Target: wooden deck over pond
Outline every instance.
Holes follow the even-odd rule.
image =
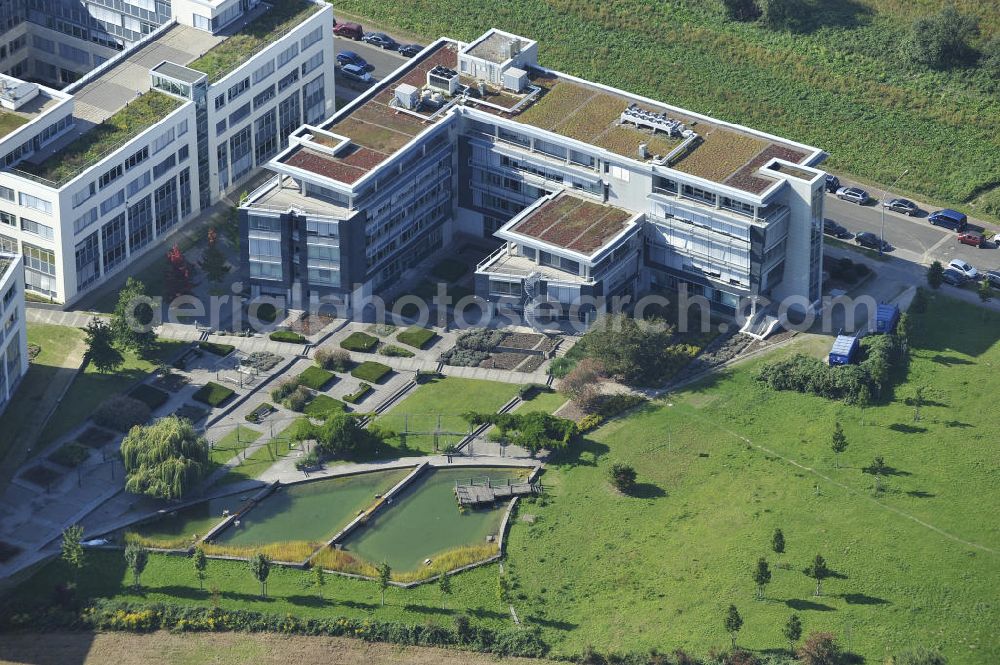
[[[488,481],[484,484],[473,483],[469,484],[455,484],[455,495],[460,505],[465,506],[473,506],[493,503],[506,500],[518,496],[524,496],[538,493],[539,489],[538,484],[526,482],[512,482],[494,485]]]

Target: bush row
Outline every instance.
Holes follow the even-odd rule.
[[[373,351],[378,343],[378,338],[362,332],[354,332],[340,342],[340,346],[348,351],[369,352]]]
[[[300,334],[292,331],[277,331],[270,333],[269,338],[273,341],[297,344],[305,344],[308,340]]]
[[[340,349],[330,349],[325,347],[316,350],[314,356],[314,361],[318,367],[331,371],[340,372],[345,372],[349,370],[352,365],[350,354],[346,350]]]

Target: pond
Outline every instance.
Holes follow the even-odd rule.
[[[395,571],[410,571],[420,568],[425,560],[443,552],[461,547],[485,543],[488,535],[497,535],[507,503],[499,504],[494,508],[460,510],[454,494],[455,482],[466,483],[472,478],[482,483],[487,476],[496,484],[512,479],[525,479],[528,473],[527,469],[470,467],[439,469],[427,471],[396,497],[392,504],[382,510],[365,526],[348,535],[343,544],[345,550],[365,560],[375,563],[386,562]]]
[[[149,523],[130,528],[129,531],[137,535],[149,546],[182,549],[190,546],[223,520],[224,511],[237,512],[250,498],[254,492],[229,495],[207,501],[175,511],[169,512]]]

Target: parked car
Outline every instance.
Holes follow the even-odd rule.
[[[955,286],[961,286],[967,282],[968,278],[962,273],[954,269],[948,268],[943,271],[942,278],[943,282]]]
[[[367,43],[384,49],[395,50],[399,49],[399,44],[392,38],[386,34],[381,32],[372,32],[370,33],[366,33],[361,40]]]
[[[963,260],[958,259],[954,259],[948,263],[948,269],[956,270],[964,275],[967,279],[977,279],[980,274],[978,270]]]
[[[873,233],[869,232],[862,232],[855,235],[855,241],[861,246],[868,248],[877,250],[881,247],[881,251],[891,251],[892,247],[889,243],[881,239]]]
[[[833,175],[827,174],[825,177],[825,185],[826,191],[832,193],[836,193],[840,189],[841,185],[838,177]]]
[[[374,80],[370,73],[369,73],[363,68],[355,64],[348,64],[340,68],[340,72],[343,77],[349,80],[365,84],[371,84]]]
[[[364,32],[362,27],[359,23],[345,22],[343,23],[337,23],[334,27],[333,31],[336,36],[357,40],[361,40],[364,36]]]
[[[894,198],[882,204],[888,210],[901,213],[910,216],[916,215],[919,211],[919,207],[913,202],[904,198]]]
[[[340,66],[344,66],[350,64],[356,65],[366,70],[368,69],[368,64],[365,59],[355,52],[353,51],[346,50],[338,52],[336,56],[337,64]]]
[[[965,231],[967,224],[967,216],[960,212],[950,209],[943,209],[933,213],[928,216],[928,220],[932,225],[945,227],[960,232]]]
[[[397,50],[402,55],[407,58],[413,57],[423,50],[423,46],[416,44],[407,44],[405,45],[400,45]]]
[[[848,238],[852,235],[846,228],[830,219],[824,219],[823,231],[825,234],[833,236],[837,238]]]
[[[984,247],[986,244],[986,240],[984,235],[976,231],[970,231],[966,230],[958,235],[958,239],[960,243],[977,247]]]
[[[836,192],[836,196],[841,199],[863,205],[868,202],[870,198],[867,192],[861,188],[853,187],[841,187]]]
[[[1000,288],[1000,270],[994,270],[985,272],[985,276],[990,285],[996,288]]]

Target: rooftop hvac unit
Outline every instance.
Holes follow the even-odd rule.
[[[688,131],[684,124],[677,120],[669,118],[665,113],[657,113],[643,109],[633,102],[622,112],[619,120],[620,124],[628,123],[633,124],[637,127],[645,127],[657,131],[661,131],[671,136],[688,136]]]
[[[398,105],[405,109],[412,110],[416,109],[419,105],[420,101],[420,90],[413,85],[402,83],[397,86],[395,92],[395,97]]]
[[[649,158],[648,149],[648,144],[644,143],[640,143],[638,147],[638,154],[640,159],[645,160]]]
[[[440,65],[436,66],[427,73],[427,86],[446,93],[450,96],[454,95],[459,85],[459,75],[457,71]]]
[[[503,74],[503,88],[516,92],[521,92],[527,85],[527,72],[521,68],[509,67]]]
[[[37,84],[0,76],[0,107],[9,110],[16,111],[26,103],[36,97],[40,92]]]

